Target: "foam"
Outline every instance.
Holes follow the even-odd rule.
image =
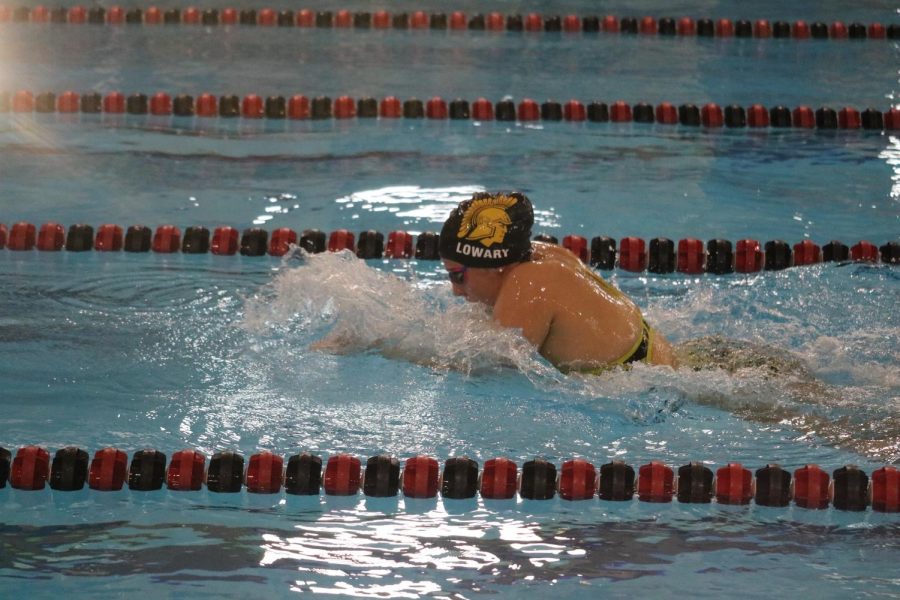
[[[389,357],[409,360],[435,368],[457,370],[468,374],[512,367],[531,377],[558,377],[556,370],[539,358],[531,345],[515,331],[496,326],[484,306],[454,301],[448,284],[434,278],[420,279],[411,268],[400,275],[372,268],[349,252],[309,255],[297,250],[286,262],[275,278],[246,303],[243,327],[254,333],[270,332],[290,337],[295,342],[308,345],[311,349],[341,354],[375,351]]]
[[[896,366],[900,361],[900,353],[894,348],[890,349],[893,355],[889,365],[873,360],[859,360],[858,355],[871,347],[878,348],[882,346],[879,342],[886,339],[900,339],[897,328],[885,327],[877,327],[868,331],[860,330],[843,335],[840,339],[832,336],[818,336],[802,348],[804,355],[810,356],[814,364],[818,365],[817,373],[836,376],[843,375],[855,382],[876,386],[900,390],[900,371]],[[900,397],[894,397],[894,401],[900,404]]]

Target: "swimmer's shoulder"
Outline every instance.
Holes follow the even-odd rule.
[[[548,276],[562,278],[573,276],[585,268],[584,263],[575,255],[564,247],[540,242],[533,242],[532,247],[533,251],[531,260],[527,264],[531,264],[536,272],[543,272]]]
[[[553,264],[572,265],[580,264],[580,260],[574,254],[564,247],[543,242],[532,242],[532,256],[529,262],[541,265]]]
[[[549,299],[556,296],[558,291],[564,289],[568,286],[573,275],[572,269],[568,267],[558,254],[552,251],[548,253],[535,253],[530,260],[516,264],[507,278],[504,287],[508,293],[513,293],[518,295],[525,294],[532,297],[538,296],[544,299]]]

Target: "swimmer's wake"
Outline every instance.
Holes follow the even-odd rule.
[[[709,336],[681,344],[678,348],[684,369],[692,369],[701,376],[691,396],[696,402],[725,409],[744,419],[757,422],[787,425],[809,440],[814,436],[828,444],[887,462],[900,462],[900,417],[887,406],[874,406],[863,399],[851,396],[845,389],[829,385],[815,377],[801,358],[787,351],[760,344]],[[711,377],[715,378],[716,385],[702,385]]]

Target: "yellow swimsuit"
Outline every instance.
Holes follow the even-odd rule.
[[[613,365],[626,364],[644,360],[651,361],[653,338],[654,333],[652,329],[646,321],[642,318],[642,330],[641,335],[635,343],[631,350],[622,357],[612,363]]]

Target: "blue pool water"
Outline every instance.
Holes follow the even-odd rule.
[[[560,375],[513,334],[484,335],[487,314],[453,299],[437,264],[425,261],[361,261],[341,254],[289,259],[146,254],[0,252],[0,447],[25,446],[140,449],[259,452],[415,456],[530,459],[646,462],[766,465],[877,468],[900,461],[899,274],[887,265],[831,264],[751,275],[699,276],[603,273],[637,300],[649,320],[676,343],[714,334],[783,349],[804,361],[820,383],[814,391],[758,372],[689,372],[643,367],[598,378]],[[882,243],[898,240],[899,138],[882,132],[738,131],[628,124],[337,121],[280,123],[169,118],[0,114],[0,222],[217,225],[423,232],[437,230],[450,207],[476,189],[523,189],[536,205],[538,230],[556,235],[782,239]],[[233,495],[198,492],[27,492],[0,488],[0,596],[290,597],[297,593],[412,598],[645,596],[659,591],[713,598],[739,589],[750,598],[803,592],[824,597],[897,596],[897,515],[747,506],[546,501],[473,501]],[[888,108],[896,100],[898,47],[891,41],[716,40],[463,33],[180,28],[43,27],[0,23],[0,90],[332,95],[559,100],[833,106]],[[894,22],[899,18],[887,3],[821,7],[816,3],[642,3],[640,10],[605,2],[603,14]],[[385,339],[393,357],[366,352],[335,355],[311,350],[309,344],[337,329],[361,340]],[[494,2],[500,12],[549,11],[543,3]],[[450,10],[436,3],[392,3],[390,10]],[[589,2],[565,2],[557,12],[598,13]],[[471,1],[452,9],[489,10]],[[348,1],[350,10],[382,8]]]

